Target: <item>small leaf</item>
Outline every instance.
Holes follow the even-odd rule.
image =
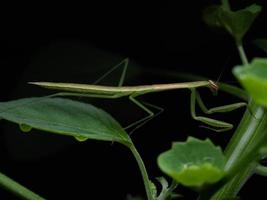
[[[197,189],[201,189],[206,185],[215,183],[221,179],[225,174],[223,170],[225,162],[225,158],[220,147],[214,146],[212,142],[208,138],[204,141],[191,137],[189,137],[186,142],[177,142],[173,143],[172,147],[173,148],[161,154],[158,158],[158,164],[161,170],[179,183],[183,184],[185,186],[192,187]]]
[[[182,195],[174,193],[173,191],[176,189],[177,185],[177,184],[174,180],[170,186],[169,185],[167,181],[164,177],[157,177],[156,179],[161,185],[161,190],[157,198],[157,200],[168,200],[175,199],[179,197],[182,197]]]
[[[261,49],[266,53],[267,53],[267,39],[263,38],[261,39],[257,39],[253,41],[254,44]]]
[[[265,58],[254,58],[251,63],[247,65],[238,66],[234,67],[233,72],[233,73],[239,81],[241,84],[248,92],[252,97],[256,103],[261,104],[259,105],[267,106],[267,59]]]
[[[239,43],[241,42],[244,36],[250,28],[252,24],[258,15],[261,11],[261,6],[254,4],[251,5],[243,9],[235,11],[230,11],[232,10],[225,8],[222,4],[221,6],[215,5],[207,7],[204,11],[203,14],[204,21],[210,26],[223,27],[234,37],[238,44]]]
[[[88,139],[92,139],[110,141],[115,141],[126,144],[132,143],[127,134],[119,124],[109,114],[104,111],[89,104],[62,98],[55,98],[41,97],[39,98],[28,98],[6,102],[0,102],[0,118],[20,124],[21,130],[29,131],[30,127],[54,133],[72,136],[81,141]]]
[[[148,183],[150,184],[150,188],[152,195],[152,196],[155,200],[157,196],[157,189],[155,184],[151,181]]]
[[[163,191],[164,189],[164,191],[168,189],[169,185],[167,181],[164,177],[157,177],[156,180],[161,184],[162,188]]]
[[[212,27],[222,27],[222,25],[220,21],[219,15],[220,9],[221,11],[221,6],[217,5],[212,5],[207,7],[203,10],[202,15],[203,19],[205,23]]]
[[[229,33],[233,35],[237,42],[241,42],[243,37],[249,29],[254,21],[256,17],[257,17],[261,10],[261,6],[254,4],[243,9],[236,11],[232,11],[224,9],[221,9],[220,15],[219,17],[221,21],[221,22]]]

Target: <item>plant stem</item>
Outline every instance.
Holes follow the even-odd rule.
[[[45,199],[38,195],[33,192],[25,187],[16,182],[2,173],[0,171],[0,186],[5,189],[13,193],[17,196],[23,198],[21,199],[32,200],[45,200]]]
[[[224,8],[228,10],[231,10],[231,8],[228,0],[221,0],[221,2]]]
[[[214,195],[212,196],[211,200],[220,200],[235,197],[239,191],[246,182],[253,174],[258,165],[259,155],[259,150],[262,145],[267,138],[267,113],[266,109],[256,104],[251,99],[243,117],[236,131],[231,140],[228,144],[226,148],[225,153],[227,160],[225,167],[225,171],[228,171],[228,178],[231,180]],[[243,65],[247,65],[248,61],[244,50],[241,41],[237,46]],[[231,179],[231,175],[233,178]]]
[[[266,166],[258,165],[255,169],[255,173],[262,176],[267,176],[267,167]]]
[[[258,106],[252,102],[247,106],[251,109],[249,110],[247,109],[242,120],[241,120],[240,124],[225,151],[226,156],[227,158],[227,162],[225,166],[225,170],[229,170],[234,163],[235,162],[239,159],[240,159],[240,155],[244,154],[246,150],[247,146],[251,145],[251,140],[256,140],[258,136],[258,128],[262,126],[263,121],[265,121],[266,115],[265,110],[261,107]]]
[[[245,66],[246,65],[248,64],[248,60],[243,47],[242,42],[238,42],[237,44],[237,48],[242,62]]]
[[[137,162],[143,178],[143,180],[145,187],[147,198],[149,200],[153,200],[152,192],[150,188],[150,182],[145,166],[141,157],[134,145],[135,144],[132,144],[128,146],[133,154]]]
[[[267,113],[265,109],[259,106],[253,102],[250,102],[246,111],[234,135],[228,145],[225,151],[225,155],[227,160],[224,170],[228,172],[227,175],[221,183],[219,183],[209,190],[201,194],[199,199],[223,200],[228,198],[235,197],[241,188],[245,183],[251,176],[255,171],[255,169],[258,165],[258,161],[260,157],[259,150],[262,145],[267,139]]]
[[[266,138],[267,124],[267,114],[265,109],[257,105],[253,101],[248,105],[249,109],[245,113],[243,118],[240,123],[234,135],[226,148],[225,153],[227,160],[225,167],[225,171],[229,171],[229,177],[230,177],[236,174],[236,176],[222,188],[221,188],[217,194],[213,196],[212,200],[217,200],[236,196],[241,188],[254,172],[258,164],[255,162],[258,158],[258,151],[260,147]]]

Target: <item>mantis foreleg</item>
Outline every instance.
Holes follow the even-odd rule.
[[[201,98],[199,93],[196,89],[195,92],[195,96],[198,104],[203,112],[207,114],[220,113],[228,112],[232,111],[241,107],[247,106],[247,103],[243,102],[236,103],[222,106],[211,108],[212,109],[207,109],[207,108],[204,104],[204,103]]]
[[[204,123],[212,127],[206,127],[212,130],[217,132],[221,132],[229,130],[233,128],[233,125],[229,123],[213,119],[205,117],[200,116],[196,116],[195,109],[196,102],[197,96],[197,94],[196,89],[191,89],[190,107],[191,112],[191,116],[196,120]],[[202,101],[202,106],[204,105]],[[214,113],[214,110],[213,111]]]

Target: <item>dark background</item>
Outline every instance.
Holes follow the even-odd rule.
[[[50,91],[27,85],[27,81],[53,81],[91,83],[112,66],[118,63],[124,58],[130,57],[129,71],[125,84],[130,85],[175,82],[180,81],[175,76],[180,72],[195,73],[215,80],[220,76],[222,81],[237,84],[231,73],[231,67],[241,62],[231,37],[222,32],[208,28],[201,19],[201,12],[204,7],[218,1],[207,0],[203,1],[165,1],[160,3],[128,2],[121,3],[100,1],[86,5],[45,5],[31,5],[26,9],[12,7],[1,20],[1,77],[0,81],[1,101],[33,96],[48,95]],[[143,183],[136,162],[128,149],[118,144],[111,144],[107,142],[91,141],[80,143],[69,137],[50,134],[34,130],[28,134],[22,133],[16,124],[0,121],[1,135],[0,156],[0,170],[24,185],[48,199],[125,199],[127,194],[144,195]],[[162,176],[156,164],[157,155],[170,147],[172,141],[185,140],[188,135],[203,138],[210,137],[217,144],[225,147],[233,132],[215,133],[209,130],[199,128],[199,124],[191,119],[189,111],[189,92],[185,90],[145,95],[143,99],[164,108],[164,112],[134,133],[132,138],[144,160],[151,177]],[[93,104],[103,108],[112,114],[121,124],[126,125],[146,115],[126,99],[119,100],[91,100]],[[265,24],[266,14],[265,8],[243,42],[249,58],[265,54],[252,45],[251,40],[266,36]],[[245,200],[257,188],[257,195],[264,195],[265,190],[258,187],[266,183],[266,179],[254,175],[240,192]],[[209,107],[238,101],[239,100],[222,93],[215,97],[204,89],[205,101]],[[237,124],[243,113],[242,109],[224,116],[218,115],[218,118]],[[261,1],[235,1],[234,9],[256,2],[266,7]],[[119,78],[119,71],[107,79],[105,83],[115,85]],[[180,192],[187,195],[187,199],[193,199],[194,193],[180,186]],[[1,189],[0,194],[1,199],[17,199]],[[172,76],[167,76],[164,72],[171,72]]]

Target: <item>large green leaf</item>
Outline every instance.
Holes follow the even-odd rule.
[[[247,65],[237,66],[233,69],[233,73],[240,82],[242,85],[248,92],[252,97],[256,103],[261,104],[259,105],[267,106],[267,58],[254,58],[251,63]]]
[[[186,142],[177,142],[173,143],[172,148],[169,150],[161,154],[158,158],[158,164],[161,170],[178,182],[186,186],[195,188],[200,189],[205,185],[214,183],[220,180],[225,174],[223,170],[225,163],[225,158],[220,147],[214,146],[211,141],[207,139],[203,141],[192,137],[189,137]]]
[[[203,14],[205,22],[209,25],[214,26],[220,27],[224,27],[235,39],[238,43],[240,43],[245,35],[260,12],[261,10],[261,6],[254,4],[243,9],[235,11],[228,9],[223,6],[211,6],[205,9]]]
[[[30,131],[31,127],[34,128],[59,134],[72,136],[79,140],[92,139],[110,141],[114,141],[126,144],[132,143],[127,134],[119,124],[109,114],[104,111],[89,104],[62,98],[35,97],[37,98],[27,98],[0,103],[0,118],[2,118],[19,124],[22,131]]]

